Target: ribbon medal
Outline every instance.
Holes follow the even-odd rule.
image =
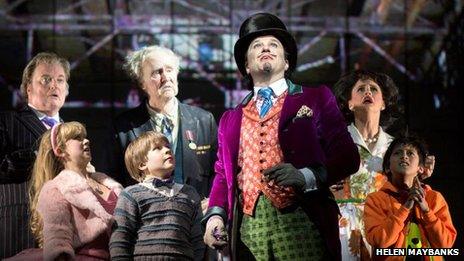
[[[189,143],[188,145],[190,149],[195,150],[197,149],[197,145],[195,144],[194,139],[193,132],[190,130],[186,130],[186,136]]]

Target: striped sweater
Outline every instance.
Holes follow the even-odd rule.
[[[114,213],[115,223],[109,244],[111,260],[125,260],[129,259],[138,260],[202,260],[205,248],[203,241],[203,232],[200,223],[202,216],[200,197],[194,188],[188,185],[175,184],[175,186],[182,187],[174,196],[168,197],[152,189],[139,184],[128,187],[120,194]]]

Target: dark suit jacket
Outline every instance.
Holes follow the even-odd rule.
[[[17,111],[3,112],[0,113],[0,210],[0,258],[7,257],[15,254],[23,249],[33,247],[34,240],[30,232],[28,222],[27,185],[27,181],[30,177],[30,172],[35,159],[35,155],[34,151],[38,149],[38,141],[42,134],[46,131],[45,127],[35,114],[30,107],[27,106]]]
[[[5,112],[0,113],[0,184],[19,183],[27,181],[30,176],[30,170],[35,159],[34,151],[38,149],[38,141],[40,137],[47,129],[30,108],[27,106],[17,111]]]
[[[217,126],[214,118],[212,114],[200,108],[180,103],[179,104],[180,123],[178,135],[178,139],[182,139],[182,152],[181,157],[176,154],[176,161],[182,161],[184,182],[196,188],[201,197],[205,197],[209,196],[210,186],[214,174],[213,165],[216,159],[217,143]],[[114,122],[117,142],[119,146],[118,158],[117,162],[121,163],[118,171],[116,171],[124,177],[115,177],[125,185],[130,184],[131,179],[124,165],[124,152],[130,142],[144,132],[154,130],[150,122],[150,117],[146,106],[146,102],[142,102],[139,106],[123,113],[116,118]],[[186,135],[187,130],[193,131],[194,141],[197,146],[195,151],[188,146],[189,142]]]

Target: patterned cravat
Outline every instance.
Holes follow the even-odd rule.
[[[52,128],[57,122],[54,118],[50,117],[43,117],[45,118],[41,119],[42,122],[49,127]]]
[[[173,141],[172,138],[173,123],[172,122],[167,116],[164,116],[161,123],[161,129],[162,133],[166,136],[170,143],[172,144]]]
[[[259,114],[260,118],[263,118],[268,112],[272,106],[273,105],[272,102],[273,90],[269,87],[264,87],[266,88],[262,88],[258,91],[258,95],[263,101]]]
[[[168,188],[172,188],[174,184],[174,180],[172,176],[169,179],[163,180],[155,178],[153,181],[153,186],[156,187],[162,187],[164,186]]]

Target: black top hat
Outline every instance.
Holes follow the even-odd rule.
[[[234,47],[234,55],[237,66],[243,76],[247,75],[245,64],[245,57],[250,43],[256,38],[260,36],[272,35],[278,39],[282,44],[288,56],[289,67],[288,71],[291,72],[295,69],[297,60],[297,45],[292,35],[288,31],[284,24],[277,16],[267,13],[258,13],[251,16],[242,23],[239,34],[239,38]]]

